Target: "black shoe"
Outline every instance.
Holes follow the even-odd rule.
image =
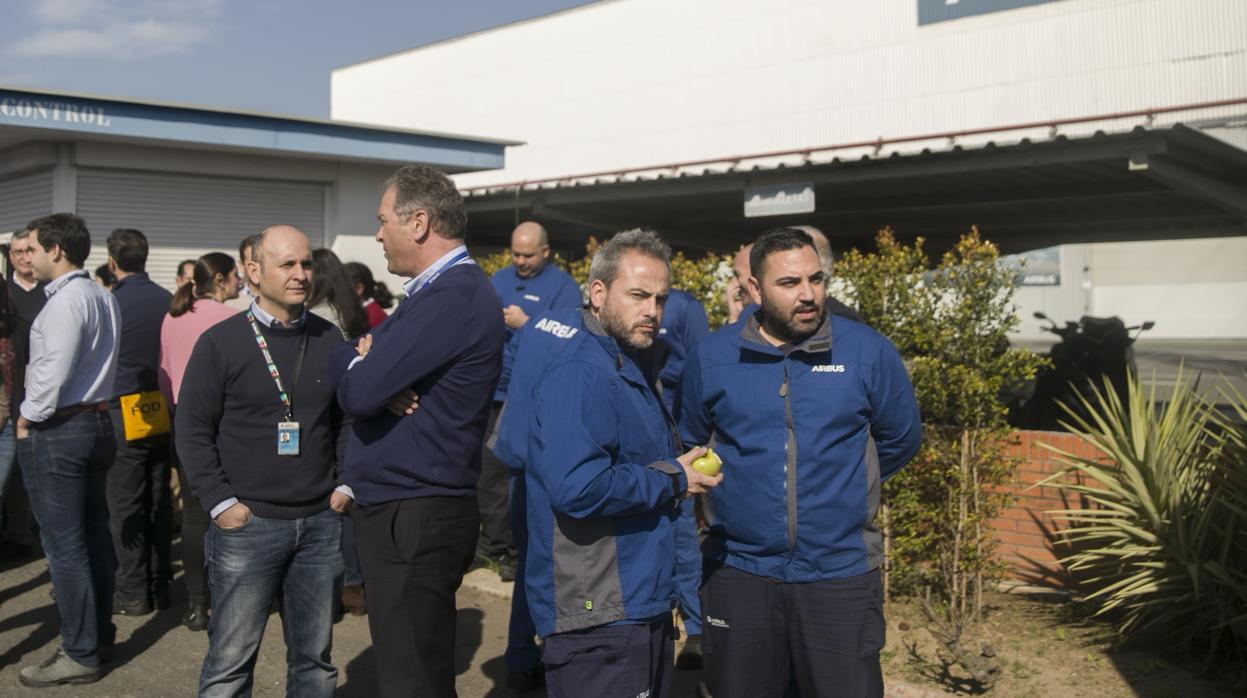
[[[113,615],[140,616],[150,614],[153,610],[152,601],[146,597],[136,599],[132,599],[116,593],[113,598]]]
[[[539,663],[533,668],[524,672],[509,672],[507,679],[506,685],[508,689],[518,691],[531,691],[540,688],[544,685],[544,665]]]
[[[205,631],[208,627],[209,613],[207,602],[191,602],[187,610],[182,619],[182,624],[189,630],[193,632]]]
[[[701,635],[687,635],[684,645],[676,659],[676,668],[683,670],[694,670],[702,668],[703,664],[703,659],[701,641]]]
[[[504,553],[500,555],[496,558],[496,564],[500,580],[504,582],[515,582],[516,565],[517,561],[515,557]]]

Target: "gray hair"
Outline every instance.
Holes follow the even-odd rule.
[[[13,232],[11,237],[11,241],[21,240],[28,238],[32,234],[33,230],[28,227]]]
[[[466,236],[467,216],[462,198],[453,181],[445,174],[429,166],[403,166],[385,180],[382,191],[395,190],[395,212],[405,224],[417,210],[424,210],[429,214],[431,231],[443,238],[462,241]]]
[[[592,259],[589,271],[588,283],[599,280],[608,285],[618,276],[620,261],[626,251],[635,251],[661,261],[670,270],[671,248],[659,236],[656,231],[648,228],[636,228],[618,233],[599,248]]]

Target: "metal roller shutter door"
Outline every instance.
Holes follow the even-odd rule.
[[[88,270],[108,261],[105,243],[108,233],[117,228],[137,228],[148,237],[150,248],[147,270],[153,280],[172,289],[178,262],[216,250],[236,256],[240,240],[270,225],[282,223],[296,226],[307,234],[316,248],[324,240],[325,192],[324,184],[88,169],[79,170],[76,208],[92,232],[93,245]]]
[[[52,213],[53,197],[53,185],[52,170],[0,180],[0,232],[14,231],[25,228],[26,224],[35,218]]]

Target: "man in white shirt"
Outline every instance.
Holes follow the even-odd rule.
[[[106,475],[115,455],[115,437],[107,410],[117,366],[120,314],[115,298],[92,281],[82,267],[90,251],[90,236],[83,219],[63,212],[30,222],[34,277],[46,283],[47,304],[34,320],[30,333],[30,361],[26,376],[26,393],[16,425],[20,461],[47,558],[61,622],[62,645],[47,661],[21,670],[20,683],[32,687],[90,683],[99,679],[100,654],[114,643],[116,630],[111,621],[114,562],[108,527],[105,493]]]

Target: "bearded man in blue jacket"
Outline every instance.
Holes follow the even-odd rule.
[[[824,270],[808,233],[782,227],[760,235],[750,253],[751,288],[761,300],[761,309],[701,341],[689,356],[682,379],[678,414],[684,442],[701,445],[713,440],[723,463],[723,483],[709,494],[709,535],[703,546],[703,643],[707,684],[714,698],[781,695],[794,675],[802,698],[884,695],[878,654],[885,641],[879,568],[883,558],[882,537],[875,523],[882,481],[896,473],[919,449],[923,433],[914,391],[901,358],[890,342],[865,325],[827,313]]]
[[[670,248],[651,230],[631,230],[616,235],[595,254],[589,274],[589,312],[584,318],[583,339],[557,361],[533,390],[531,440],[526,472],[529,537],[525,579],[532,618],[544,642],[543,659],[549,696],[660,697],[668,695],[673,652],[671,614],[676,594],[673,576],[675,560],[674,528],[680,498],[708,491],[721,481],[693,470],[690,463],[706,451],[698,447],[682,454],[676,429],[659,396],[657,373],[646,359],[658,332],[670,277]]]

